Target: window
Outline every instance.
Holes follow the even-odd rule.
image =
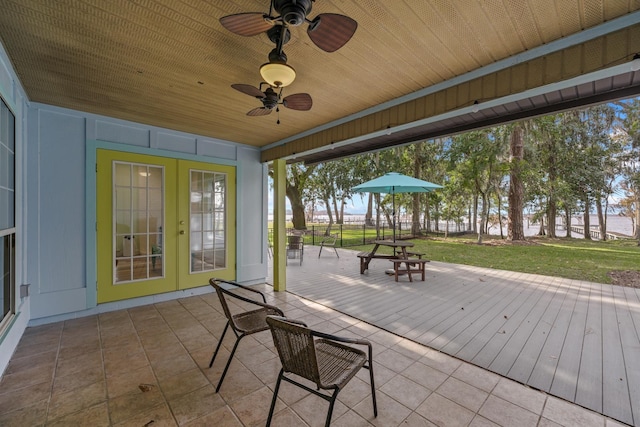
[[[15,117],[4,102],[0,99],[0,286],[2,290],[0,294],[0,306],[2,310],[2,316],[0,320],[0,331],[15,311],[14,302],[15,276]]]

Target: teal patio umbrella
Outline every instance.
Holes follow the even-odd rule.
[[[360,193],[367,193],[365,192],[376,193],[391,194],[393,206],[393,239],[395,242],[395,194],[400,193],[430,192],[444,187],[440,185],[391,171],[382,176],[358,185],[352,188],[353,191]]]

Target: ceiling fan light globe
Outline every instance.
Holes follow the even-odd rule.
[[[263,64],[260,68],[260,73],[265,82],[274,87],[285,87],[291,84],[295,79],[296,73],[292,66],[282,63],[276,63],[271,62]]]
[[[640,71],[640,54],[636,53],[632,59],[630,68],[632,72]]]

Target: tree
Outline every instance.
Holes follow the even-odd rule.
[[[416,161],[420,161],[419,174],[414,168],[414,177],[438,184],[444,182],[446,175],[447,167],[447,163],[444,157],[444,139],[438,138],[434,140],[419,143],[420,147],[416,156]],[[419,222],[420,210],[423,209],[423,229],[427,232],[431,232],[431,209],[433,208],[436,227],[438,220],[439,204],[441,200],[440,191],[435,192],[425,193],[424,196],[418,194],[414,195],[414,215],[417,208]],[[416,200],[424,200],[424,204],[415,203]]]
[[[620,131],[624,139],[625,145],[625,153],[623,157],[624,161],[622,170],[627,196],[634,202],[629,204],[629,209],[635,211],[635,237],[640,247],[640,140],[640,98],[637,98],[619,103],[619,107],[621,107],[621,126]]]
[[[306,166],[299,163],[288,165],[287,171],[286,195],[290,202],[292,210],[292,221],[294,229],[302,230],[306,230],[305,205],[305,195],[308,195],[308,189],[307,180],[314,170],[316,166]]]
[[[451,171],[455,170],[459,173],[464,184],[472,189],[474,196],[473,201],[474,205],[473,214],[474,229],[478,234],[478,242],[482,242],[482,234],[486,233],[486,227],[489,211],[490,197],[504,177],[504,169],[501,164],[505,159],[506,150],[503,139],[495,136],[494,130],[475,131],[453,137],[448,152]],[[476,227],[477,213],[480,208],[480,226]]]
[[[510,157],[509,162],[510,170],[509,191],[508,198],[509,202],[508,211],[508,240],[515,241],[525,240],[523,224],[523,214],[524,188],[521,176],[521,172],[524,154],[523,130],[521,126],[515,125],[512,130],[510,137]]]

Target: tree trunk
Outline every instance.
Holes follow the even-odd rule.
[[[334,223],[333,212],[331,208],[330,209],[329,199],[324,199],[325,206],[327,207],[327,214],[329,218],[329,228]]]
[[[638,242],[638,246],[640,246],[640,192],[638,192],[636,198],[635,220],[634,225],[635,223],[635,238]]]
[[[565,208],[566,214],[566,237],[571,238],[572,236],[572,232],[571,228],[572,224],[572,213],[570,208]]]
[[[373,194],[369,193],[368,197],[367,210],[365,217],[365,225],[369,226],[373,226],[374,225],[373,216]]]
[[[546,234],[545,229],[545,225],[544,216],[541,216],[540,219],[540,229],[539,227],[538,235],[543,236]]]
[[[346,203],[345,199],[343,198],[342,197],[340,204],[340,216],[338,225],[339,224],[344,224],[344,214]]]
[[[510,182],[508,198],[508,224],[507,239],[513,241],[525,240],[523,224],[523,204],[524,186],[520,175],[521,171],[521,165],[524,157],[523,138],[523,131],[521,127],[516,125],[513,130],[510,140]]]
[[[417,236],[422,235],[421,231],[420,220],[420,193],[415,193],[417,194],[413,194],[412,219],[412,226],[411,233],[413,236]]]
[[[428,233],[432,231],[431,222],[430,211],[429,206],[430,208],[429,201],[429,197],[427,194],[425,197],[425,206],[424,217],[425,225],[424,230]]]
[[[500,235],[501,239],[504,239],[503,225],[502,220],[502,215],[501,208],[502,210],[501,202],[501,198],[499,193],[498,195],[497,210],[499,227],[500,231]]]
[[[556,202],[554,197],[550,197],[548,204],[547,217],[547,235],[552,238],[557,237],[555,232],[556,226],[556,221],[557,211]]]
[[[602,205],[600,200],[596,200],[596,206],[599,225],[600,234],[601,236],[601,240],[605,241],[607,240],[606,231],[606,221],[604,216],[603,213]]]
[[[487,193],[481,193],[482,197],[482,206],[480,220],[480,226],[478,232],[480,234],[487,234],[488,212],[489,207],[488,204],[488,198],[486,194]]]
[[[299,192],[294,191],[287,185],[286,193],[291,205],[292,211],[292,216],[293,228],[297,230],[306,230],[305,209],[304,205],[300,196]]]
[[[478,220],[477,216],[478,212],[478,200],[479,196],[476,192],[474,195],[473,204],[473,231],[474,233],[478,233]]]
[[[590,232],[590,219],[589,210],[590,204],[588,200],[585,200],[585,210],[583,218],[584,228],[584,238],[587,240],[592,240]]]
[[[489,221],[490,203],[488,196],[483,193],[482,196],[482,205],[483,207],[481,213],[481,221],[482,227],[481,225],[482,234],[488,234],[489,225]]]

